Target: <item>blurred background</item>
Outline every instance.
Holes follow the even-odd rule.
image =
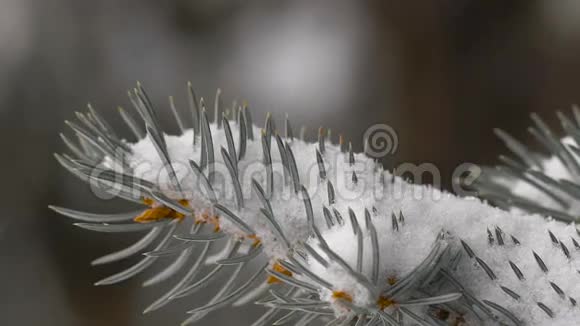
[[[267,111],[279,119],[287,112],[296,127],[304,125],[310,138],[315,137],[318,126],[325,126],[353,141],[354,149],[361,150],[361,137],[365,129],[374,123],[387,123],[397,130],[400,142],[396,158],[400,162],[434,162],[442,172],[444,185],[449,186],[452,168],[464,162],[491,164],[504,149],[491,130],[498,126],[533,144],[526,133],[529,112],[538,112],[556,128],[555,110],[569,110],[571,104],[580,102],[577,81],[580,71],[580,2],[574,0],[544,1],[535,0],[345,1],[137,0],[80,1],[76,0],[0,0],[0,141],[2,174],[0,232],[0,324],[7,325],[177,325],[186,310],[200,304],[193,299],[145,316],[140,313],[166,286],[140,289],[140,279],[109,287],[94,287],[90,284],[120,269],[120,265],[90,268],[90,260],[134,242],[135,236],[124,238],[92,233],[72,227],[70,221],[47,210],[48,203],[84,210],[111,211],[122,203],[97,201],[86,186],[59,167],[51,154],[65,150],[57,135],[76,110],[84,110],[89,101],[118,129],[123,126],[116,113],[116,105],[129,106],[125,93],[138,80],[142,81],[164,119],[163,124],[170,131],[178,130],[168,112],[167,95],[174,95],[179,108],[185,111],[187,80],[212,103],[216,87],[222,87],[225,102],[248,100],[256,121],[261,124]],[[211,314],[199,325],[249,325],[259,310],[253,307]]]

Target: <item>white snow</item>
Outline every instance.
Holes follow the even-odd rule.
[[[338,147],[327,142],[324,157],[328,179],[334,185],[337,201],[333,206],[344,218],[346,224],[327,229],[323,214],[323,206],[329,206],[326,181],[320,181],[315,153],[318,144],[295,140],[290,142],[298,166],[301,182],[308,190],[311,200],[316,224],[331,248],[351,265],[355,267],[357,242],[349,221],[349,207],[354,211],[364,234],[364,275],[371,276],[371,245],[369,233],[365,226],[364,210],[376,207],[378,214],[372,218],[378,232],[380,253],[380,284],[387,288],[387,278],[392,277],[399,279],[408,273],[427,256],[436,237],[442,230],[449,233],[449,245],[460,248],[459,239],[465,240],[478,257],[485,261],[497,276],[497,280],[492,281],[478,264],[463,252],[463,257],[454,276],[477,298],[494,302],[511,311],[523,322],[530,325],[567,325],[580,324],[580,308],[572,306],[568,297],[580,299],[580,251],[576,250],[571,240],[578,237],[574,226],[546,219],[537,215],[524,215],[517,212],[506,212],[492,207],[474,198],[460,198],[427,186],[411,185],[398,178],[391,183],[391,175],[376,167],[374,161],[361,154],[356,154],[356,164],[349,167],[347,154],[341,153]],[[237,211],[231,178],[223,163],[220,147],[227,148],[223,129],[211,124],[217,175],[215,189],[220,195],[220,201],[239,216],[256,231],[270,260],[274,262],[285,257],[287,253],[285,246],[272,230],[267,220],[260,212],[261,204],[251,189],[251,179],[255,178],[266,189],[259,128],[254,127],[254,141],[248,141],[246,155],[238,164],[246,208]],[[294,193],[291,180],[288,186],[284,186],[282,169],[276,140],[272,137],[271,148],[275,176],[274,195],[271,202],[275,217],[290,243],[308,240],[314,248],[319,242],[310,236],[303,199]],[[186,197],[198,211],[211,208],[189,168],[188,160],[199,162],[200,154],[199,140],[194,147],[192,131],[187,131],[183,136],[165,136],[172,163],[180,178]],[[334,263],[327,269],[309,259],[309,269],[333,285],[335,291],[344,291],[353,296],[353,303],[362,306],[372,305],[377,298]],[[146,138],[131,146],[135,155],[131,159],[135,175],[155,183],[162,189],[167,189],[168,179],[150,139]],[[496,226],[502,229],[505,245],[499,247],[497,238],[492,246],[488,243],[487,228],[494,232]],[[398,232],[392,232],[391,213],[403,212],[406,220]],[[571,252],[571,259],[566,258],[561,248],[550,241],[548,230],[561,240]],[[235,225],[223,218],[219,220],[225,233],[244,235]],[[544,274],[534,259],[532,251],[536,252],[548,266],[549,272]],[[502,284],[522,296],[517,302],[501,290]],[[509,265],[510,260],[524,273],[525,280],[519,281]],[[552,310],[555,316],[552,320],[536,305],[540,301]],[[565,293],[567,298],[561,299],[548,282],[555,282]],[[239,146],[237,124],[232,121],[231,125],[237,150]],[[321,298],[332,301],[330,291],[321,288]],[[357,172],[358,184],[352,184],[352,170]],[[515,245],[509,235],[518,238],[522,245]],[[516,191],[529,191],[523,186]]]

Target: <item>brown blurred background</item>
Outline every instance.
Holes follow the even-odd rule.
[[[139,312],[169,284],[151,289],[139,289],[140,279],[109,287],[94,287],[90,284],[123,266],[89,267],[90,260],[128,244],[136,238],[95,234],[72,227],[70,222],[46,209],[49,203],[80,209],[109,212],[121,203],[96,201],[85,186],[57,166],[51,153],[64,150],[57,133],[64,128],[63,121],[90,102],[117,128],[122,128],[115,107],[128,104],[125,94],[137,79],[143,82],[162,114],[166,128],[177,130],[167,110],[167,95],[175,95],[178,106],[185,111],[185,85],[188,80],[211,102],[217,86],[223,88],[226,101],[247,99],[256,121],[262,123],[266,111],[281,119],[287,111],[295,126],[306,125],[311,138],[320,124],[344,135],[360,150],[360,139],[365,129],[376,122],[387,123],[398,131],[400,143],[396,159],[400,162],[434,162],[441,170],[447,187],[452,169],[463,161],[491,164],[504,148],[492,133],[492,127],[500,127],[527,139],[528,112],[539,112],[555,126],[555,112],[580,101],[577,81],[580,71],[580,2],[573,0],[545,0],[334,1],[138,0],[0,0],[0,141],[2,174],[0,232],[0,325],[175,325],[184,318],[184,311],[200,303],[192,299],[143,317]],[[249,325],[258,311],[253,307],[211,314],[199,325]]]

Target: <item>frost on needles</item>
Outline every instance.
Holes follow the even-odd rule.
[[[145,254],[134,266],[99,281],[97,285],[115,284],[145,272],[162,256],[172,259],[161,271],[145,278],[144,287],[165,282],[163,294],[144,311],[152,312],[176,300],[187,300],[191,295],[208,296],[207,304],[190,310],[183,324],[195,323],[214,310],[254,303],[264,305],[264,314],[251,326],[288,324],[295,325],[569,325],[580,321],[580,312],[575,299],[580,293],[578,237],[574,224],[492,207],[475,198],[460,198],[427,186],[410,184],[384,170],[374,159],[354,152],[341,139],[337,145],[327,131],[321,129],[315,143],[294,136],[288,118],[279,127],[269,114],[263,128],[255,127],[248,107],[233,105],[225,111],[218,91],[211,111],[188,85],[189,119],[177,109],[172,98],[167,112],[155,109],[140,84],[128,94],[139,121],[122,108],[120,113],[137,142],[126,141],[127,135],[116,133],[92,107],[69,124],[78,142],[61,135],[71,154],[55,154],[60,164],[96,189],[127,200],[137,209],[124,213],[95,214],[54,206],[53,210],[77,220],[77,227],[106,233],[143,232],[143,237],[131,246],[92,261],[95,266]],[[174,114],[181,133],[169,136],[162,130],[156,114]],[[209,293],[205,286],[211,283],[218,286],[218,291]]]

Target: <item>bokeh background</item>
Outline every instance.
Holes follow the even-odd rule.
[[[64,128],[63,121],[90,102],[117,128],[122,128],[115,106],[127,106],[126,92],[138,79],[144,83],[159,110],[168,112],[167,95],[174,95],[178,106],[185,111],[185,86],[188,79],[211,102],[218,86],[223,89],[226,102],[247,99],[259,124],[267,111],[280,119],[288,112],[295,126],[305,125],[311,138],[321,125],[343,134],[360,150],[363,131],[374,123],[387,123],[397,130],[400,142],[396,158],[397,162],[434,162],[442,172],[444,184],[448,188],[452,169],[464,161],[491,165],[504,148],[492,133],[492,127],[501,127],[532,143],[526,132],[529,112],[539,112],[555,127],[555,110],[567,110],[580,99],[580,2],[573,0],[537,0],[343,1],[139,0],[0,0],[0,199],[0,325],[176,325],[184,316],[183,311],[200,303],[192,299],[143,317],[141,310],[161,292],[162,288],[140,289],[140,279],[109,287],[92,287],[91,283],[118,270],[120,266],[90,268],[90,260],[132,242],[134,235],[123,237],[95,234],[72,227],[70,222],[46,209],[50,203],[79,209],[109,211],[121,203],[96,201],[87,188],[56,165],[51,153],[64,150],[57,133]],[[258,311],[254,306],[211,314],[199,325],[249,325]],[[177,127],[166,112],[163,125],[174,132]]]

